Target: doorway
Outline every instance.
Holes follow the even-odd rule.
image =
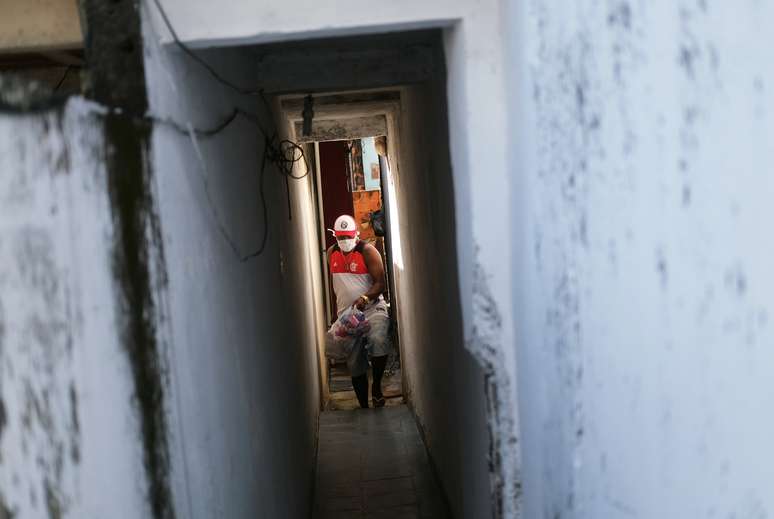
[[[414,414],[406,372],[418,365],[403,360],[413,353],[414,359],[430,341],[402,340],[404,327],[422,321],[422,314],[438,303],[417,309],[419,316],[402,322],[404,304],[410,306],[422,287],[428,286],[446,302],[441,283],[427,284],[439,274],[414,267],[409,273],[404,264],[400,222],[429,221],[422,213],[439,205],[439,200],[426,201],[430,198],[448,195],[442,190],[434,190],[424,182],[423,169],[413,162],[419,155],[413,147],[401,145],[401,106],[403,89],[388,91],[354,92],[315,95],[311,104],[306,96],[280,100],[291,138],[301,143],[313,145],[314,173],[309,197],[317,212],[318,261],[321,267],[319,291],[326,294],[318,300],[326,317],[319,330],[323,335],[336,316],[326,252],[335,242],[330,231],[337,217],[344,213],[353,216],[362,239],[375,245],[385,264],[387,287],[384,295],[390,305],[391,327],[395,353],[389,359],[381,387],[386,403],[385,408],[361,409],[353,388],[351,374],[345,363],[332,364],[320,349],[322,386],[328,388],[319,420],[317,466],[315,484],[314,517],[419,516],[445,518],[453,516],[435,464],[426,449],[429,445],[427,432]],[[314,106],[315,121],[304,135],[303,104]],[[426,238],[417,249],[407,248],[406,261],[432,242]],[[412,176],[404,191],[400,191],[400,173]],[[380,232],[374,213],[381,210],[385,219]],[[415,325],[405,328],[410,338],[420,328]],[[399,200],[405,200],[405,215],[400,211]],[[414,100],[414,93],[408,92],[405,99]],[[427,370],[427,377],[440,374]],[[414,153],[401,156],[402,149]]]
[[[327,411],[320,414],[318,478],[326,479],[329,470],[336,472],[348,457],[328,454],[323,425],[332,419],[332,428],[347,429],[345,436],[360,439],[360,425],[386,438],[395,431],[417,431],[454,510],[469,506],[483,512],[476,516],[490,516],[486,483],[490,474],[486,458],[488,443],[483,375],[464,345],[456,236],[458,221],[448,128],[444,59],[437,34],[428,34],[427,48],[431,61],[422,80],[397,81],[395,85],[367,90],[330,90],[326,83],[317,82],[320,63],[313,63],[294,46],[269,52],[261,59],[267,63],[293,58],[297,73],[292,78],[304,77],[307,90],[297,88],[295,81],[277,85],[272,104],[284,138],[312,148],[339,142],[339,164],[346,164],[347,142],[386,135],[386,160],[380,160],[382,202],[386,208],[390,240],[388,267],[392,267],[390,298],[395,304],[392,313],[400,331],[401,393],[413,423],[396,417],[371,430],[368,422],[388,417],[379,410]],[[308,184],[294,190],[296,206],[309,205],[315,221],[302,230],[309,249],[309,261],[316,266],[305,287],[314,303],[318,374],[321,386],[320,402],[329,402],[336,383],[332,376],[332,393],[328,391],[328,362],[324,354],[325,332],[329,324],[330,291],[325,256],[326,229],[332,227],[319,203],[318,188],[324,180],[316,174],[324,159],[321,155],[314,166]],[[373,482],[359,480],[369,469],[369,459],[352,460],[351,486],[363,490]],[[482,483],[468,504],[460,502],[458,490],[468,478]],[[410,441],[404,438],[397,442],[397,460],[406,455]],[[341,43],[321,42],[336,49],[333,56],[340,57]],[[340,176],[346,185],[350,174],[343,170]],[[406,45],[402,35],[395,45]],[[364,42],[351,40],[362,50]],[[318,489],[318,496],[326,495],[324,489]],[[328,62],[334,68],[339,60]]]
[[[389,183],[389,176],[386,134],[351,139],[315,142],[316,186],[316,199],[321,226],[319,231],[320,247],[324,257],[327,250],[336,243],[331,230],[337,217],[343,214],[352,215],[357,224],[361,240],[374,246],[381,256],[385,267],[386,287],[383,295],[390,309],[390,339],[394,347],[388,358],[382,385],[387,406],[403,404],[399,336],[396,318],[398,302],[396,295],[393,273],[393,260],[388,225],[388,209],[385,198]],[[328,397],[323,403],[323,408],[329,410],[349,410],[357,408],[358,404],[345,362],[326,359],[326,370],[322,374],[326,379],[329,390]],[[331,288],[331,278],[327,265],[323,264],[326,273],[324,279],[327,326],[331,326],[336,318],[335,296]],[[369,369],[369,385],[373,379]]]

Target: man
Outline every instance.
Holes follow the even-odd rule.
[[[355,220],[350,215],[342,215],[336,219],[333,230],[337,243],[328,249],[327,256],[337,305],[337,313],[339,317],[344,311],[353,306],[364,312],[370,326],[364,337],[367,342],[365,346],[369,354],[373,370],[372,394],[374,407],[382,407],[385,403],[381,388],[381,381],[392,346],[389,340],[389,322],[388,307],[382,296],[385,286],[384,267],[381,256],[375,247],[359,239],[359,234]],[[326,340],[326,352],[330,357],[339,358],[346,355],[354,389],[361,407],[368,408],[368,389],[367,362],[359,339],[336,339],[333,335],[335,323],[328,332]]]

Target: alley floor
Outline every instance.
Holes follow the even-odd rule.
[[[316,482],[315,519],[349,519],[353,518],[372,519],[446,519],[448,516],[442,495],[429,464],[426,452],[412,415],[405,405],[384,408],[323,412],[320,417],[319,445]]]
[[[351,377],[345,365],[336,365],[331,367],[329,376],[330,398],[327,404],[326,410],[351,410],[360,408],[351,383]],[[382,390],[388,406],[403,405],[401,381],[401,370],[399,362],[389,362],[382,383]],[[369,368],[369,392],[372,382],[372,374]],[[369,393],[369,402],[371,396]]]

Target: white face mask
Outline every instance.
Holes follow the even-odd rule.
[[[355,247],[357,242],[357,238],[351,238],[347,239],[341,239],[337,240],[338,245],[341,250],[346,253],[352,251]]]

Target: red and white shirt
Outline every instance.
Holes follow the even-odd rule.
[[[357,298],[369,291],[374,282],[368,271],[362,251],[365,242],[360,242],[350,253],[344,253],[336,246],[330,256],[330,269],[333,287],[337,300],[337,311],[339,315],[345,309],[353,304]]]

